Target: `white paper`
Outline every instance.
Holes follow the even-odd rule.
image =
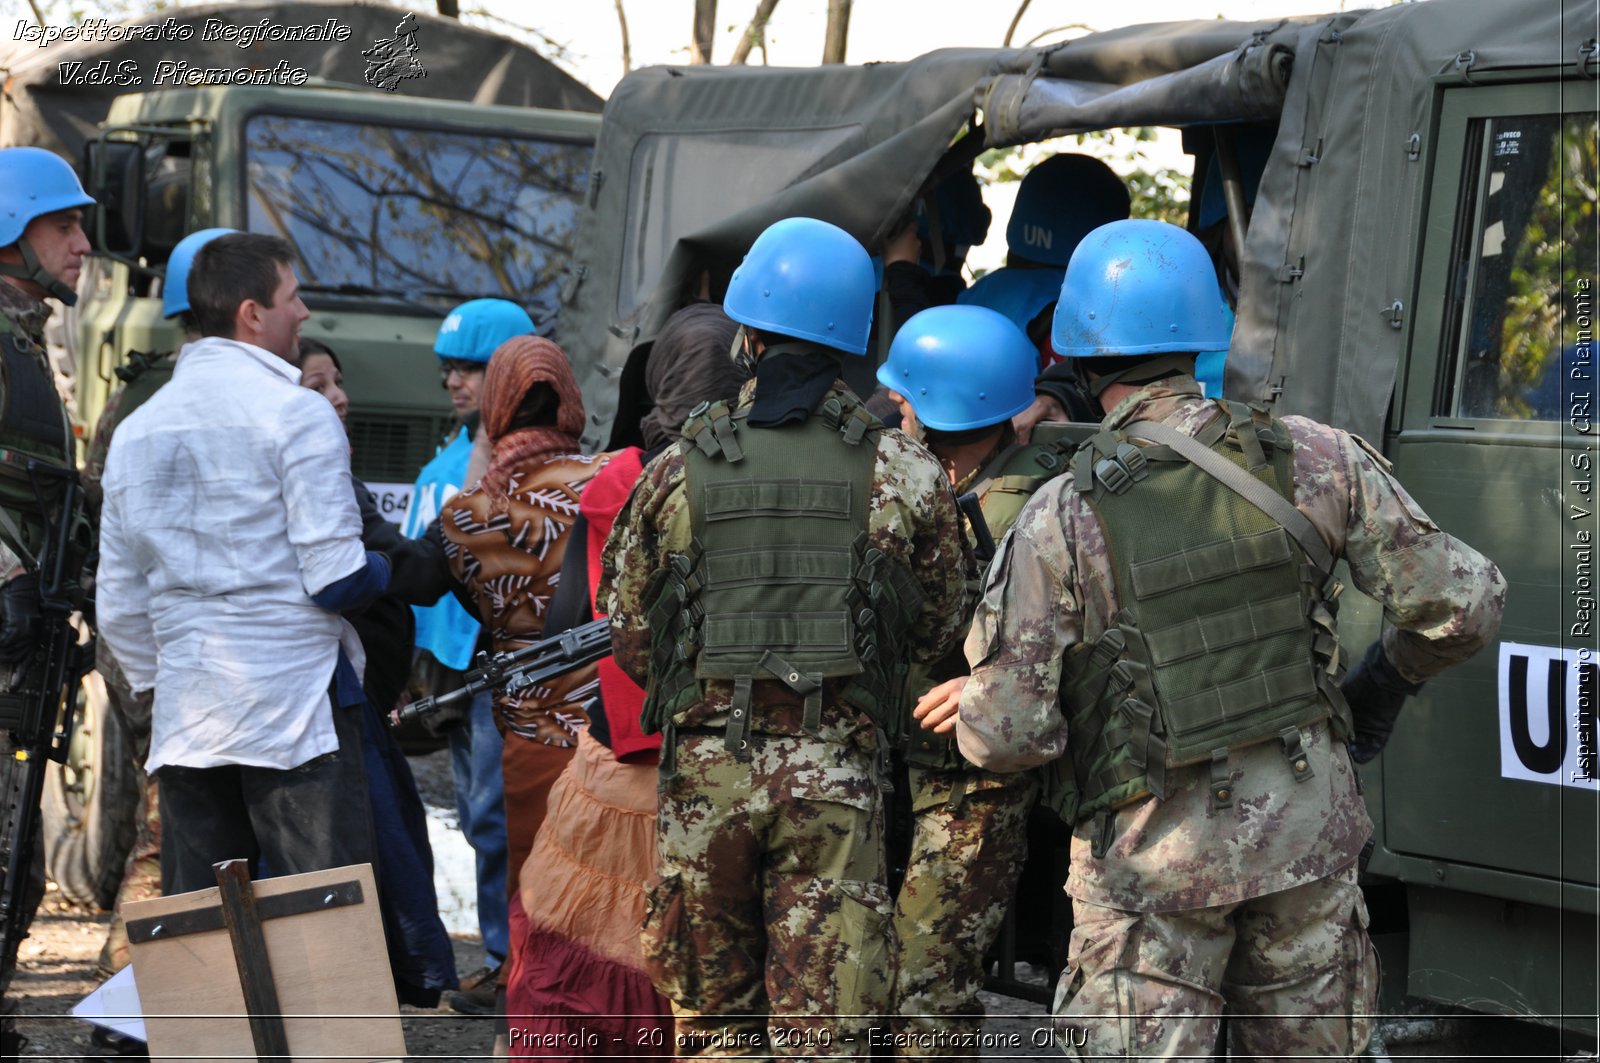
[[[122,1035],[142,1041],[147,1040],[140,1002],[132,965],[124,968],[71,1009],[74,1016]]]

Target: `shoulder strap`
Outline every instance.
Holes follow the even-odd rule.
[[[1170,448],[1233,491],[1283,526],[1299,544],[1318,569],[1326,574],[1332,572],[1335,562],[1332,552],[1311,522],[1280,494],[1233,463],[1187,435],[1158,422],[1140,421],[1123,428],[1124,435],[1141,437]]]

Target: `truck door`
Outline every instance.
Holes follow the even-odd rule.
[[[1419,314],[1403,378],[1398,382],[1389,447],[1399,476],[1430,515],[1498,562],[1510,586],[1499,644],[1431,683],[1406,715],[1379,767],[1380,797],[1372,804],[1381,844],[1371,866],[1407,882],[1411,923],[1410,992],[1423,997],[1570,1017],[1594,1031],[1597,792],[1594,717],[1600,654],[1595,633],[1596,463],[1596,354],[1592,327],[1596,278],[1597,124],[1592,81],[1549,81],[1449,88],[1442,94],[1415,299]]]

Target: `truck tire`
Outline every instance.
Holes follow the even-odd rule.
[[[42,798],[41,834],[44,841],[47,877],[58,885],[62,897],[78,905],[111,909],[122,879],[125,862],[135,837],[139,794],[131,745],[120,715],[111,710],[104,681],[98,672],[89,672],[81,682],[78,720],[66,764],[50,764]]]

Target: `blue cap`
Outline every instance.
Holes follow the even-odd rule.
[[[440,326],[433,351],[441,358],[483,363],[488,363],[495,350],[506,341],[517,336],[532,335],[535,331],[534,321],[522,307],[503,299],[476,299],[464,303],[452,310]]]

